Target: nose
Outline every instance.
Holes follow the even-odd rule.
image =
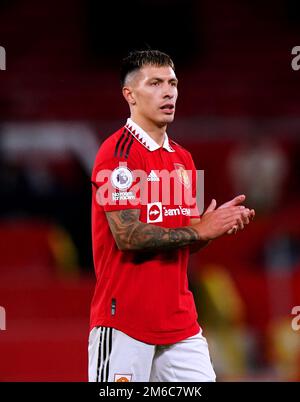
[[[165,99],[171,99],[175,98],[175,97],[177,93],[177,88],[171,85],[167,84],[164,86],[163,97]]]

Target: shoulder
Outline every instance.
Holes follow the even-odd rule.
[[[181,145],[176,142],[172,139],[169,138],[169,142],[172,148],[177,152],[184,158],[189,161],[193,161],[193,158],[191,152],[189,151]]]
[[[105,139],[101,145],[97,153],[95,163],[110,159],[132,159],[133,157],[137,157],[137,151],[136,142],[134,138],[126,128],[122,127]]]
[[[93,172],[100,169],[113,168],[119,165],[119,163],[126,164],[132,169],[137,169],[142,168],[143,159],[141,157],[137,142],[130,132],[124,127],[122,127],[105,139],[101,145],[98,151],[95,159]]]
[[[183,146],[176,142],[172,139],[169,136],[169,142],[171,146],[174,150],[184,154],[190,154],[190,152],[185,148]]]

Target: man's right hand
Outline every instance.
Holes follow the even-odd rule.
[[[244,225],[248,224],[253,217],[254,211],[239,205],[225,207],[216,209],[216,201],[214,198],[211,203],[203,215],[199,223],[192,227],[197,231],[199,236],[202,241],[207,241],[215,239],[227,233],[231,233],[232,228],[236,227],[241,230],[244,228]]]

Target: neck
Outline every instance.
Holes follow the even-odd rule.
[[[153,122],[146,119],[140,116],[137,116],[133,114],[131,114],[130,118],[145,131],[149,134],[149,135],[158,145],[162,146],[164,142],[165,133],[166,133],[167,124],[162,125],[164,126],[159,126]]]

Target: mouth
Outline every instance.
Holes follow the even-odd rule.
[[[166,114],[173,114],[175,110],[175,105],[170,103],[171,104],[165,104],[162,106],[160,108],[161,111]]]

